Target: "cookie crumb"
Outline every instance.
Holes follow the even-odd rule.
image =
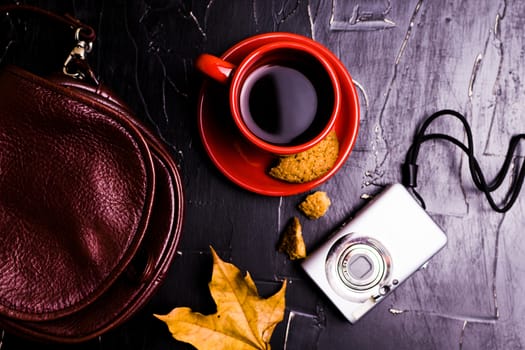
[[[326,192],[321,191],[317,191],[307,196],[304,201],[299,204],[298,208],[310,219],[317,219],[325,215],[331,203],[330,199]]]
[[[298,218],[297,217],[293,217],[288,224],[282,234],[281,239],[278,246],[278,251],[287,254],[290,260],[302,259],[306,257],[306,249],[302,234],[302,227]]]
[[[305,151],[296,154],[280,157],[277,165],[270,169],[269,175],[280,180],[292,183],[305,183],[316,179],[326,174],[334,166],[339,154],[339,142],[336,134],[333,129],[320,143]]]

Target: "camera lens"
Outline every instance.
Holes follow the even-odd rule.
[[[338,264],[338,273],[344,284],[351,288],[359,290],[366,290],[371,288],[380,282],[384,275],[385,271],[385,266],[380,253],[373,246],[364,244],[355,244],[348,247],[341,255]]]
[[[391,277],[392,265],[392,260],[389,253],[385,247],[377,240],[368,236],[364,236],[357,233],[349,233],[339,238],[331,247],[326,258],[326,264],[325,268],[327,280],[334,291],[342,297],[352,301],[361,302],[380,293],[380,288]]]

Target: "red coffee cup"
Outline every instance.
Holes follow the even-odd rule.
[[[288,41],[277,41],[262,46],[249,53],[237,66],[218,57],[207,54],[203,54],[198,57],[195,64],[197,69],[207,76],[224,85],[229,85],[229,106],[234,122],[244,138],[262,150],[280,155],[299,153],[312,147],[324,139],[332,129],[340,110],[342,93],[336,70],[331,64],[328,58],[314,46],[308,44]]]

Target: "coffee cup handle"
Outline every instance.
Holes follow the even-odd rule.
[[[202,54],[196,58],[195,66],[200,72],[216,81],[224,84],[228,83],[233,70],[236,66],[229,62],[225,61],[218,57],[208,54]]]

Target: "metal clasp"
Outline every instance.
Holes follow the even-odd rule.
[[[77,43],[68,56],[65,61],[63,67],[63,73],[68,76],[81,80],[85,80],[87,78],[98,84],[93,72],[87,62],[86,57],[89,52],[91,52],[93,44],[92,42],[88,42],[80,39],[80,33],[83,28],[78,28],[75,33],[75,39]]]

